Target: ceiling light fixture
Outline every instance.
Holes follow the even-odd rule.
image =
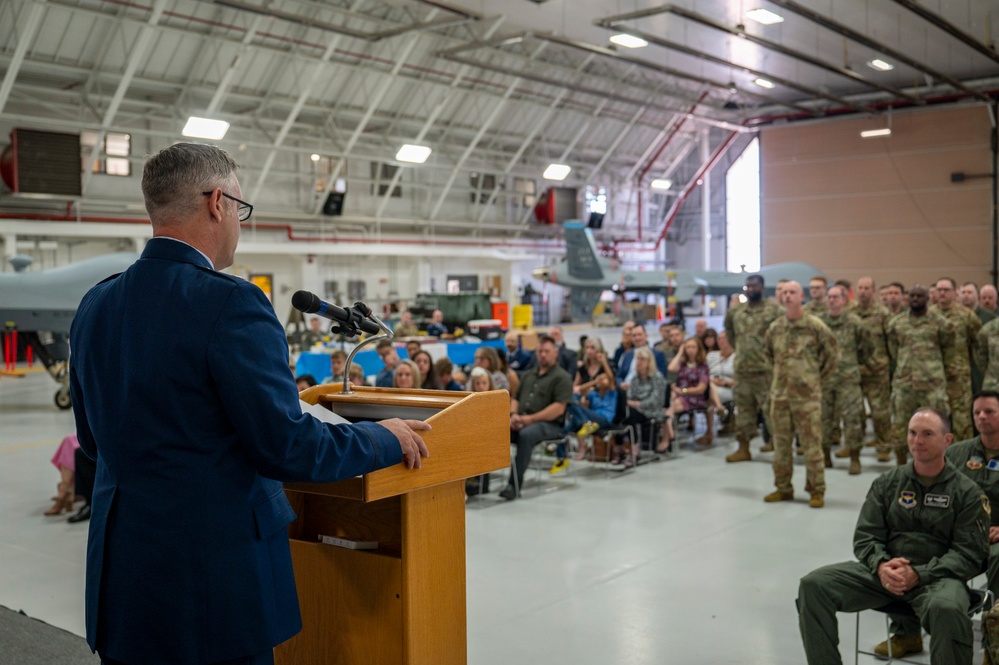
[[[764,88],[771,89],[775,87],[774,83],[766,79],[761,78],[757,78],[752,82],[757,85]]]
[[[863,138],[869,138],[876,137],[889,136],[892,134],[892,130],[886,127],[878,129],[861,131],[859,135]]]
[[[570,165],[551,163],[545,170],[542,177],[547,180],[562,181],[566,178],[571,171]]]
[[[396,160],[404,162],[420,164],[425,163],[432,151],[430,147],[408,144],[404,144],[399,150],[396,155]]]
[[[315,153],[312,153],[310,157],[311,161],[316,162],[320,161],[321,158],[319,154]]]
[[[890,71],[894,69],[894,65],[881,59],[876,58],[871,60],[866,63],[869,67],[878,71]]]
[[[182,135],[186,137],[213,140],[221,140],[225,135],[231,123],[220,120],[190,116],[182,131]]]
[[[782,16],[763,8],[758,8],[746,12],[745,16],[748,18],[764,25],[770,25],[783,22],[785,20]]]
[[[657,190],[669,190],[672,186],[672,180],[668,179],[656,179],[651,182],[650,187]]]
[[[617,45],[628,48],[640,48],[648,46],[648,42],[645,40],[636,36],[624,33],[612,35],[609,39],[609,41]]]

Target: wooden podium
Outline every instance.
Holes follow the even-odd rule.
[[[420,470],[407,470],[402,464],[330,484],[285,483],[285,491],[298,516],[288,529],[303,623],[302,633],[275,648],[277,665],[424,665],[464,665],[467,661],[465,577],[465,478],[509,467],[509,395],[505,390],[477,393],[356,387],[353,395],[340,395],[340,383],[312,387],[301,394],[302,401],[323,405],[350,421],[377,420],[393,417],[424,420],[434,429],[422,434],[430,453]],[[319,543],[320,535],[379,542],[376,550],[355,550]]]

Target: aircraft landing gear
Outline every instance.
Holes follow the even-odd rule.
[[[57,391],[54,396],[54,402],[57,407],[63,410],[66,410],[72,407],[72,401],[68,385],[64,386]]]

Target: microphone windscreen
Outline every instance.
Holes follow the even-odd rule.
[[[293,294],[292,301],[292,306],[301,311],[307,313],[313,313],[319,310],[321,301],[315,294],[302,290],[300,290]]]

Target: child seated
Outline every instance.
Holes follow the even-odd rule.
[[[585,438],[602,429],[611,425],[616,414],[618,395],[614,382],[609,374],[603,373],[596,376],[594,388],[578,402],[568,403],[566,410],[566,421],[563,431],[567,434],[575,431],[579,445],[579,451],[575,457],[576,460],[584,459],[589,450]],[[563,463],[564,450],[559,450],[556,465]]]

